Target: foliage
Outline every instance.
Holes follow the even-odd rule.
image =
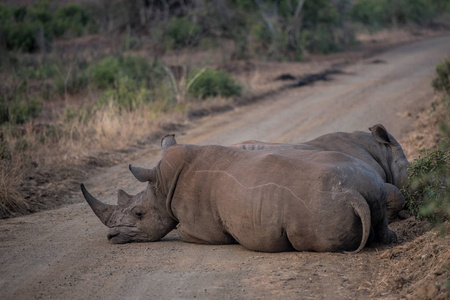
[[[378,28],[385,24],[389,22],[388,9],[386,1],[362,0],[358,0],[354,5],[351,12],[351,16],[354,21],[360,22],[372,28]]]
[[[448,96],[450,93],[450,59],[446,59],[438,64],[436,67],[436,71],[437,77],[433,79],[431,84],[433,88],[437,91],[441,92],[445,92]]]
[[[439,149],[428,150],[421,156],[412,163],[409,169],[409,183],[402,190],[406,200],[405,204],[406,208],[419,218],[428,220],[435,223],[440,223],[450,218],[450,155],[448,151],[444,151]]]
[[[244,10],[246,21],[243,25],[250,28],[243,31],[250,34],[249,40],[254,41],[247,49],[270,59],[283,60],[303,60],[304,52],[321,53],[329,53],[338,51],[350,45],[353,39],[343,39],[336,32],[348,31],[345,35],[352,35],[350,26],[345,26],[346,18],[340,16],[348,13],[339,4],[327,0],[307,1],[290,0],[274,1],[247,1],[230,1],[235,8]],[[241,40],[246,40],[241,35]]]
[[[180,18],[173,18],[169,23],[165,31],[165,35],[168,40],[169,48],[174,49],[179,49],[191,46],[194,46],[198,44],[198,37],[201,32],[202,28],[198,25],[193,23],[186,17]]]
[[[240,95],[242,91],[242,87],[232,78],[230,74],[225,72],[226,71],[218,70],[207,69],[192,83],[188,92],[195,97],[202,99],[212,97],[221,96],[226,98],[234,96]],[[195,77],[195,73],[191,75]]]
[[[164,89],[166,78],[165,73],[160,63],[156,61],[152,62],[139,56],[120,56],[114,57],[106,57],[93,67],[92,74],[94,81],[100,90],[105,90],[98,100],[98,104],[102,107],[109,105],[116,105],[121,109],[128,111],[132,111],[138,108],[143,104],[149,104],[155,100],[155,95]]]
[[[12,103],[10,110],[10,116],[9,118],[11,123],[18,124],[23,124],[29,121],[38,116],[41,111],[42,107],[41,102],[36,99],[22,99],[24,100],[19,100]]]
[[[72,36],[81,36],[84,31],[89,28],[92,32],[93,28],[92,28],[94,21],[89,11],[83,7],[73,3],[64,6],[57,9],[54,15],[53,24],[53,34],[58,37],[59,37],[67,33]]]
[[[16,81],[15,86],[13,87],[7,85],[15,85],[9,82],[0,83],[0,89],[2,89],[3,94],[0,100],[0,125],[3,123],[22,124],[27,122],[38,116],[42,108],[41,100],[35,96],[31,96],[27,94],[27,85],[26,81]]]
[[[34,52],[38,50],[44,51],[48,48],[53,37],[59,37],[66,35],[73,37],[79,36],[85,32],[95,32],[97,27],[96,21],[86,7],[76,4],[69,4],[65,6],[54,8],[49,1],[41,0],[29,6],[11,7],[0,4],[0,34],[4,36],[4,41],[5,45],[8,50],[18,50],[24,52]]]
[[[409,169],[409,183],[402,190],[406,200],[405,204],[407,209],[411,211],[416,217],[426,219],[434,223],[439,224],[446,220],[450,219],[450,125],[450,111],[448,103],[449,77],[449,73],[450,60],[445,60],[436,66],[436,77],[432,81],[432,85],[436,91],[441,93],[441,98],[443,103],[439,106],[441,108],[439,112],[441,135],[442,137],[440,147],[432,150],[423,150],[420,157],[412,163]]]
[[[113,85],[119,69],[119,60],[113,57],[106,57],[93,67],[92,74],[94,80],[98,87],[98,88],[103,89]]]
[[[436,0],[432,1],[426,0],[397,0],[393,1],[385,0],[357,0],[354,4],[350,14],[352,19],[365,25],[372,29],[378,29],[385,26],[402,25],[410,23],[423,24],[429,22],[438,14],[450,9],[450,1],[446,0]]]
[[[74,94],[81,93],[89,84],[90,80],[89,70],[89,66],[86,60],[82,59],[74,59],[69,62],[60,61],[55,64],[57,76],[55,74],[53,77],[53,87],[55,92],[59,95],[65,95],[66,98],[68,94],[74,95]]]

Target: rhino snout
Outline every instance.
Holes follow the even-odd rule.
[[[123,234],[122,236],[119,230],[112,228],[107,235],[107,238],[110,243],[115,244],[123,244],[129,242],[125,237],[125,240]]]
[[[115,230],[110,230],[108,234],[107,235],[107,239],[110,240],[112,239],[120,234],[121,233]]]

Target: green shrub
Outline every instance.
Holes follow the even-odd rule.
[[[4,35],[4,41],[8,50],[17,50],[25,52],[33,52],[38,51],[40,40],[43,35],[45,44],[49,44],[54,36],[60,37],[66,34],[73,36],[79,36],[86,32],[91,32],[96,31],[97,25],[89,10],[84,6],[74,4],[70,4],[55,9],[54,7],[49,4],[49,1],[42,0],[28,6],[16,7],[9,7],[5,5],[0,5],[0,35]]]
[[[446,59],[438,64],[436,67],[436,75],[438,76],[433,79],[431,84],[433,88],[437,91],[444,92],[448,94],[450,94],[450,59]]]
[[[102,107],[109,105],[112,105],[121,109],[125,109],[126,111],[130,111],[134,110],[137,106],[137,92],[138,90],[135,82],[129,78],[125,77],[120,77],[116,82],[115,88],[109,89],[104,92],[98,100],[98,104]]]
[[[165,75],[161,65],[157,61],[156,63],[142,57],[129,55],[130,56],[122,56],[112,57],[110,56],[103,59],[92,68],[92,77],[98,88],[103,89],[114,87],[116,82],[122,77],[127,77],[137,82],[139,87],[143,85],[147,88],[152,88],[157,86]]]
[[[224,71],[220,70],[215,70],[207,69],[192,83],[188,92],[195,97],[202,99],[210,97],[220,96],[225,97],[230,97],[240,95],[242,91],[242,86],[237,83],[235,79],[232,78],[230,74]],[[195,73],[191,75],[191,76],[195,76]]]
[[[340,46],[338,44],[335,40],[333,35],[333,31],[325,25],[318,25],[312,32],[307,30],[302,31],[302,34],[304,46],[309,51],[314,53],[327,54],[337,52],[341,50]]]
[[[95,21],[88,10],[82,6],[72,3],[65,6],[61,7],[57,9],[54,15],[53,26],[53,33],[57,36],[61,36],[67,33],[73,36],[80,36],[86,31],[92,31],[93,26],[97,26]]]
[[[16,124],[22,124],[28,122],[32,119],[38,116],[42,109],[42,105],[40,101],[36,99],[26,99],[22,100],[15,100],[11,103],[10,112],[10,121]]]
[[[165,31],[165,35],[169,40],[169,48],[175,49],[179,49],[190,46],[194,46],[198,44],[198,35],[201,33],[202,29],[199,25],[192,23],[186,16],[181,18],[173,18]]]
[[[113,57],[107,57],[102,60],[93,68],[92,73],[93,78],[99,89],[104,89],[113,85],[119,70],[119,60]]]
[[[4,138],[4,135],[2,131],[0,131],[0,161],[5,160],[6,160],[10,161],[12,158],[12,156],[9,144]]]
[[[8,49],[19,50],[25,52],[35,52],[38,48],[38,43],[36,37],[36,30],[33,24],[25,23],[21,23],[11,27],[7,29],[6,38],[6,45]]]
[[[378,28],[390,22],[389,17],[387,2],[384,0],[377,1],[371,0],[360,0],[355,2],[350,13],[351,18],[355,21],[360,22],[374,29]]]
[[[430,21],[438,14],[443,12],[448,9],[449,1],[445,0],[440,1],[438,0],[431,1],[427,0],[398,0],[394,1],[382,0],[360,0],[355,2],[350,13],[351,18],[355,21],[359,22],[373,29],[378,29],[382,27],[410,23],[422,24]]]
[[[405,197],[405,207],[418,218],[428,220],[434,223],[440,223],[450,218],[450,190],[448,189],[450,182],[450,154],[446,151],[437,149],[435,150],[429,150],[425,151],[423,156],[419,156],[419,158],[412,162],[409,171],[409,183],[403,188],[402,192]]]
[[[94,66],[92,74],[96,84],[100,89],[104,90],[102,95],[98,100],[99,107],[109,106],[116,107],[121,110],[132,111],[138,108],[142,105],[153,103],[159,90],[165,89],[163,82],[167,78],[160,63],[151,61],[142,57],[129,55],[130,56],[106,57]]]
[[[90,77],[88,67],[88,63],[82,59],[78,61],[74,60],[67,64],[60,62],[58,69],[58,76],[54,76],[54,87],[57,93],[61,95],[72,94],[80,93],[88,86]]]
[[[24,80],[31,79],[41,80],[41,81],[54,78],[58,73],[60,63],[56,60],[52,59],[47,59],[43,61],[39,60],[34,56],[19,56],[19,58],[10,59],[14,65],[14,69],[17,69],[16,73],[17,77]]]

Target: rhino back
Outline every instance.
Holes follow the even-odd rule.
[[[311,147],[315,147],[327,151],[338,151],[356,158],[364,162],[370,166],[386,181],[386,174],[385,170],[388,169],[386,162],[382,160],[383,154],[371,134],[360,131],[356,131],[352,133],[339,132],[327,134],[305,143],[303,144]]]
[[[180,221],[179,229],[188,240],[212,243],[232,241],[231,237],[247,248],[260,251],[286,251],[293,247],[298,250],[332,251],[353,249],[361,239],[361,223],[355,215],[353,209],[346,201],[348,191],[364,188],[362,180],[360,186],[354,184],[354,180],[372,176],[367,174],[368,167],[361,167],[358,161],[341,153],[331,152],[303,151],[297,152],[295,158],[279,151],[272,153],[263,151],[256,154],[224,147],[208,146],[197,153],[181,176],[173,201],[174,212]]]

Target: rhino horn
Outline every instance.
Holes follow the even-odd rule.
[[[153,169],[149,169],[138,167],[134,167],[136,166],[129,165],[129,168],[132,174],[141,182],[147,182],[147,181],[151,182],[155,182],[155,181],[157,177],[156,173]]]
[[[89,193],[85,187],[84,184],[81,184],[81,189],[84,197],[94,212],[104,225],[108,226],[110,228],[109,223],[113,214],[116,210],[116,206],[112,205],[105,204],[98,200]]]
[[[161,142],[161,146],[164,151],[168,148],[177,144],[177,143],[175,139],[175,135],[173,134],[169,134],[171,135],[166,135],[166,136],[162,138]]]

